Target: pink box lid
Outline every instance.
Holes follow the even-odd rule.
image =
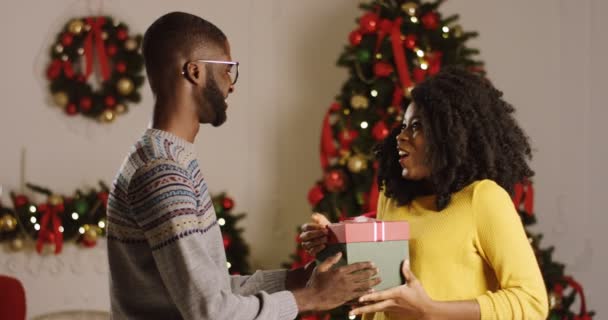
[[[405,221],[373,221],[359,222],[350,220],[328,225],[330,231],[328,242],[333,243],[373,242],[404,240],[409,240],[409,224]]]

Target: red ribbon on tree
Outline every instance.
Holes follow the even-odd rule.
[[[403,44],[401,29],[402,18],[398,18],[392,22],[389,20],[385,19],[381,21],[376,44],[376,53],[380,48],[381,43],[386,35],[390,34],[394,58],[402,88],[406,89],[412,86],[411,78],[410,76],[404,49]]]
[[[397,18],[394,22],[392,26],[391,37],[393,52],[394,57],[400,81],[403,89],[411,88],[412,84],[411,79],[403,46],[401,28],[402,18]]]
[[[105,81],[110,78],[110,71],[103,38],[102,37],[102,27],[106,22],[104,17],[87,17],[86,22],[92,27],[84,41],[84,54],[86,59],[85,76],[87,79],[93,72],[93,55],[96,53],[100,63],[102,79]]]
[[[36,249],[38,253],[41,253],[45,243],[50,242],[55,244],[55,254],[59,254],[62,249],[63,239],[63,235],[60,230],[61,224],[61,219],[58,214],[64,211],[63,204],[52,205],[50,204],[42,204],[38,206],[38,210],[41,214],[40,228],[36,245]],[[49,222],[51,226],[49,227]]]
[[[333,134],[329,120],[329,118],[333,110],[330,108],[326,114],[323,121],[321,137],[320,156],[321,167],[325,170],[329,163],[329,158],[337,155],[337,149],[334,143]]]
[[[570,276],[564,276],[564,280],[568,283],[568,285],[572,287],[575,292],[580,296],[580,310],[579,314],[574,316],[573,320],[590,320],[592,319],[587,310],[586,306],[586,302],[582,286]]]

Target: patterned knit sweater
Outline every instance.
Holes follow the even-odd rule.
[[[110,289],[112,314],[114,319],[202,319],[225,320],[244,319],[293,319],[297,314],[297,306],[293,295],[285,289],[286,270],[258,272],[250,276],[229,276],[220,229],[208,190],[194,154],[192,144],[167,132],[149,128],[125,160],[114,182],[108,205],[108,252],[110,268]]]

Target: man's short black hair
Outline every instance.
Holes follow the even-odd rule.
[[[152,90],[155,94],[159,93],[159,83],[164,79],[172,79],[171,75],[181,71],[175,63],[180,60],[203,59],[208,57],[192,57],[191,55],[198,50],[215,46],[224,48],[227,39],[224,33],[216,26],[207,20],[191,14],[182,12],[171,12],[160,17],[146,30],[143,40],[142,49],[147,73]]]

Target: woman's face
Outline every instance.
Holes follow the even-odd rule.
[[[423,131],[421,119],[418,114],[417,107],[413,102],[408,107],[405,113],[400,134],[397,137],[397,151],[399,155],[399,162],[403,170],[402,175],[405,179],[417,181],[430,177],[431,170],[427,162],[427,158],[426,143]]]

